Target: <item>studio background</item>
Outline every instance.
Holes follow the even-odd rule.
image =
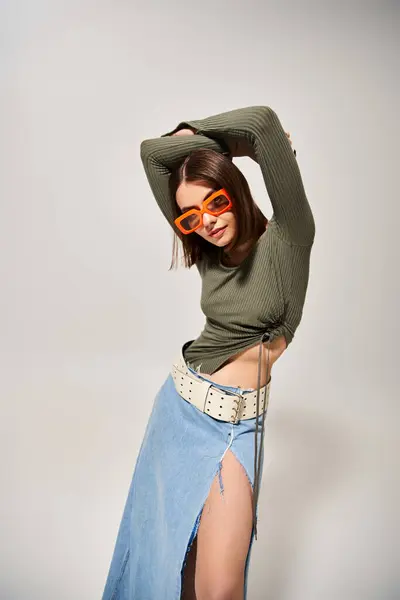
[[[399,92],[399,2],[360,2],[228,1],[178,2],[3,0],[0,5],[0,271],[1,275],[0,320],[2,513],[0,599],[9,600],[100,600],[137,454],[154,398],[182,344],[200,334],[204,318],[200,309],[200,279],[196,269],[169,272],[173,236],[151,193],[139,158],[140,141],[169,131],[182,120],[195,119],[242,106],[265,104],[272,107],[291,136],[316,225],[308,291],[302,321],[288,350],[274,366],[271,399],[266,425],[264,474],[260,500],[259,538],[254,544],[249,583],[250,600],[394,600],[400,597],[398,514],[399,499],[398,386],[399,284],[398,252]],[[235,160],[248,178],[256,200],[269,218],[273,212],[257,165],[248,158]]]

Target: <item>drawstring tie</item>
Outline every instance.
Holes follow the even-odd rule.
[[[267,407],[267,386],[270,381],[266,381],[264,389],[264,409],[262,415],[261,438],[259,452],[257,456],[258,436],[258,424],[260,387],[261,379],[261,366],[263,342],[266,341],[264,336],[268,336],[267,373],[268,375],[269,365],[269,357],[271,337],[271,333],[264,333],[260,341],[259,347],[258,368],[257,393],[256,402],[256,417],[255,440],[254,465],[254,478],[253,501],[253,524],[255,536],[257,540],[257,517],[256,513],[259,493],[261,474],[261,465],[265,424],[265,418]]]

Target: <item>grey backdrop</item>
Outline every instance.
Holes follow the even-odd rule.
[[[139,159],[140,140],[162,134],[180,121],[252,104],[266,104],[274,108],[292,137],[317,229],[303,319],[290,348],[276,364],[265,441],[265,469],[260,504],[260,536],[254,547],[249,586],[250,600],[394,600],[400,597],[398,508],[399,503],[398,384],[399,287],[398,250],[398,104],[399,2],[328,3],[247,1],[153,2],[74,0],[1,0],[0,144],[1,324],[1,600],[100,600],[137,454],[154,398],[183,342],[197,336],[204,323],[199,304],[200,281],[196,270],[168,273],[173,236],[151,194]],[[273,214],[257,165],[245,158],[237,160],[267,216]]]

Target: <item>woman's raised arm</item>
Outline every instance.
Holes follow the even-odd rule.
[[[273,209],[274,215],[281,237],[289,242],[300,245],[312,245],[315,234],[315,225],[313,215],[306,195],[297,161],[287,136],[276,113],[269,106],[252,106],[221,113],[202,119],[181,122],[169,135],[184,127],[194,128],[198,133],[227,145],[232,156],[251,156],[260,166],[262,174]]]

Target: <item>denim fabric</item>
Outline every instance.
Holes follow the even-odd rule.
[[[204,413],[185,400],[177,393],[170,373],[156,395],[139,452],[120,525],[104,590],[102,600],[179,600],[181,595],[182,575],[188,551],[197,532],[202,509],[214,478],[218,473],[221,493],[223,495],[223,476],[222,459],[229,448],[241,463],[253,487],[254,481],[254,441],[256,418],[241,421],[237,424],[220,421]],[[247,596],[248,571],[254,536],[253,529],[245,569],[244,600]],[[236,392],[238,388],[214,384],[222,390]],[[261,414],[258,418],[260,430],[262,418]]]

